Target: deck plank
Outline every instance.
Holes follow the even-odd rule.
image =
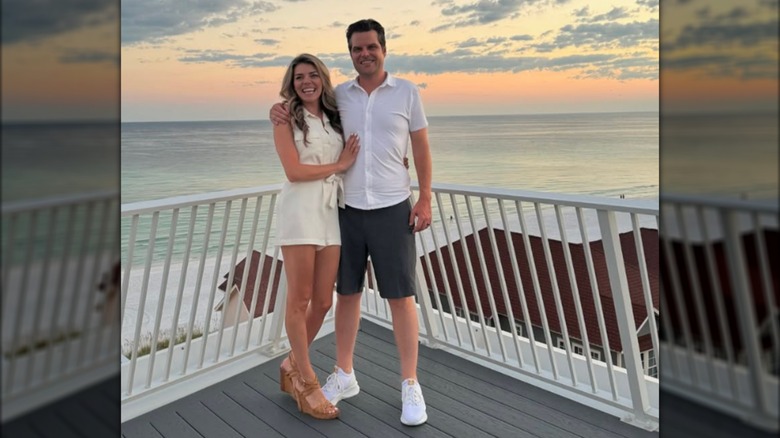
[[[362,392],[356,396],[340,402],[341,415],[339,419],[328,421],[317,420],[299,412],[293,398],[279,390],[279,371],[280,357],[123,424],[122,432],[127,438],[158,435],[142,433],[151,430],[166,438],[192,437],[223,438],[247,436],[396,437],[519,437],[523,438],[654,437],[658,435],[628,425],[613,417],[468,361],[445,351],[420,346],[419,375],[428,407],[429,421],[415,428],[400,424],[401,401],[399,363],[392,332],[363,319],[355,352],[355,366]],[[330,334],[314,342],[311,352],[312,363],[322,383],[332,370],[335,360],[335,336]]]
[[[454,382],[465,381],[469,383],[463,387],[470,391],[478,393],[510,406],[523,406],[522,413],[535,417],[539,421],[551,423],[581,436],[626,437],[657,437],[657,432],[646,431],[622,422],[619,418],[602,413],[575,401],[564,398],[540,388],[520,381],[496,371],[487,369],[479,365],[445,351],[437,349],[421,348],[418,361],[418,367],[421,374],[426,373],[444,378]],[[377,325],[369,323],[361,326],[363,331],[371,336],[358,337],[358,343],[367,345],[389,355],[397,355],[393,342],[392,332]]]
[[[116,436],[120,434],[119,373],[89,386],[77,392],[2,424],[2,437],[7,438],[25,437],[56,438],[111,436]],[[113,394],[117,394],[114,398],[110,398]]]

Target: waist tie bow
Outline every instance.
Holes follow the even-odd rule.
[[[336,208],[337,204],[340,208],[345,208],[343,180],[340,175],[333,174],[326,178],[324,181],[323,187],[325,200],[327,204],[330,208]]]

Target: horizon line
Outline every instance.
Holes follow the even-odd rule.
[[[644,113],[658,113],[661,111],[655,110],[634,110],[630,111],[591,111],[569,112],[526,113],[481,114],[464,114],[442,115],[426,115],[427,118],[464,117],[489,117],[512,116],[538,116],[561,115],[603,114],[621,114]],[[237,122],[260,121],[270,121],[267,117],[265,118],[237,119],[210,119],[188,120],[122,120],[121,123],[190,123],[213,122]]]

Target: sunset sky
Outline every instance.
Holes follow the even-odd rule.
[[[276,100],[283,71],[291,58],[304,50],[320,56],[331,69],[335,84],[353,77],[344,34],[347,24],[367,16],[381,21],[388,31],[387,69],[420,85],[428,115],[510,114],[611,111],[663,111],[777,110],[778,40],[778,0],[662,0],[616,0],[608,2],[573,0],[428,0],[364,1],[306,0],[122,0],[81,0],[77,4],[55,0],[17,0],[2,0],[2,121],[112,119],[120,113],[124,121],[263,119]],[[121,78],[116,72],[121,56]]]
[[[267,118],[268,108],[277,101],[281,78],[291,58],[304,51],[320,56],[331,69],[335,84],[354,76],[344,32],[349,23],[365,17],[381,21],[387,32],[386,70],[414,81],[421,88],[428,115],[512,114],[611,111],[656,111],[658,107],[658,1],[619,0],[604,4],[578,0],[426,1],[413,0],[379,1],[328,1],[324,0],[274,1],[227,0],[206,2],[209,6],[180,8],[186,2],[161,2],[157,0],[128,0],[122,2],[122,120],[206,120]]]

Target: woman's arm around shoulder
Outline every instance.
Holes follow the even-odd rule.
[[[291,182],[300,182],[324,179],[333,174],[343,172],[354,163],[359,147],[359,142],[356,135],[351,135],[348,140],[337,161],[333,163],[317,165],[302,164],[296,147],[291,124],[273,125],[275,146],[287,178]]]

